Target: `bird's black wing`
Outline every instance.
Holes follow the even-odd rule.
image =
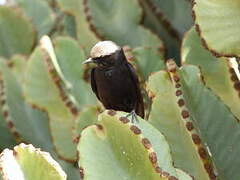
[[[95,73],[94,75],[95,71],[95,69],[94,67],[91,71],[91,86],[92,90],[96,95],[99,100],[99,95],[98,94],[96,82],[95,77]]]
[[[130,74],[133,81],[133,84],[137,85],[136,86],[137,102],[135,109],[135,112],[140,116],[143,118],[144,118],[144,107],[143,98],[141,93],[139,81],[135,70],[131,64],[129,63],[127,63],[128,67],[129,71],[130,69]]]

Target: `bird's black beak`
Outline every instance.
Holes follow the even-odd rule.
[[[92,58],[88,58],[88,59],[81,63],[84,64],[95,63],[93,59]]]

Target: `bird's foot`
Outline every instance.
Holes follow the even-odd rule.
[[[126,116],[127,119],[130,115],[131,117],[131,123],[137,122],[138,124],[139,121],[137,117],[137,115],[135,111],[136,110],[133,110],[128,114]]]

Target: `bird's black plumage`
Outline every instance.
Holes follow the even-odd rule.
[[[107,109],[119,110],[121,111],[130,112],[134,110],[136,114],[144,118],[144,107],[143,100],[140,89],[139,84],[138,78],[134,69],[130,63],[128,63],[126,58],[122,49],[120,49],[115,52],[109,55],[101,57],[93,58],[93,61],[99,65],[93,69],[92,68],[91,75],[91,86],[93,91],[105,107]]]

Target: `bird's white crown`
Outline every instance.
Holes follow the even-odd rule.
[[[91,50],[90,54],[91,58],[97,58],[102,57],[113,54],[115,52],[118,50],[120,50],[120,47],[118,45],[111,41],[101,41],[97,43]]]

